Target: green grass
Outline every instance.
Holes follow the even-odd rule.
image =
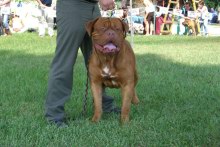
[[[66,113],[71,118],[68,128],[58,129],[56,127],[47,125],[44,116],[44,104],[50,63],[54,54],[55,42],[55,38],[40,38],[35,34],[19,34],[8,37],[0,37],[0,142],[0,146],[52,146],[89,146],[177,146],[220,146],[220,48],[220,37],[214,37],[207,38],[199,37],[171,36],[136,36],[134,39],[134,49],[137,59],[137,65],[139,76],[139,81],[137,87],[137,92],[141,103],[137,106],[132,106],[131,117],[130,123],[124,126],[119,126],[119,116],[114,114],[107,114],[103,115],[102,120],[97,124],[90,123],[92,112],[91,92],[89,95],[89,104],[87,114],[84,118],[80,116],[82,108],[82,100],[84,93],[86,77],[83,59],[80,51],[76,64],[74,74],[74,87],[72,96],[66,105]],[[109,94],[115,97],[117,105],[121,105],[120,93],[118,89],[108,90]]]

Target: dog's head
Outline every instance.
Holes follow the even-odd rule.
[[[182,24],[185,26],[190,27],[194,27],[195,23],[194,20],[188,19],[186,18]]]
[[[106,54],[111,53],[116,53],[120,51],[122,43],[123,43],[126,36],[126,32],[128,31],[128,25],[120,20],[119,18],[111,18],[101,17],[87,23],[86,25],[86,29],[88,33],[92,38],[94,48],[101,52],[102,53]]]
[[[189,26],[190,25],[190,21],[192,20],[189,19],[185,19],[184,22],[181,23],[185,26]]]

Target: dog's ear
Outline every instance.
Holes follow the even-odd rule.
[[[128,24],[124,22],[121,20],[122,26],[123,26],[124,38],[125,38],[127,33],[129,29],[129,28]]]
[[[95,23],[96,23],[99,18],[97,18],[91,21],[87,22],[85,28],[86,26],[86,30],[89,36],[91,36],[91,35],[93,31],[93,27]]]

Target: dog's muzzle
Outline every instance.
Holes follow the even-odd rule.
[[[102,46],[103,45],[96,44],[94,45],[95,49],[96,49],[105,54],[114,53],[115,53],[119,52],[119,48],[114,44],[110,42],[111,43],[108,43]]]

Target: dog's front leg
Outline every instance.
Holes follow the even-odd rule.
[[[193,36],[196,36],[196,31],[194,27],[192,29],[193,32]]]
[[[121,118],[121,123],[124,124],[128,122],[129,120],[129,114],[131,105],[131,101],[134,96],[134,86],[132,86],[128,84],[129,85],[127,85],[121,89],[122,91],[122,103]]]
[[[131,102],[136,105],[140,102],[139,101],[136,91],[134,89],[134,95]]]
[[[94,102],[94,114],[92,120],[94,122],[98,122],[100,120],[102,113],[102,87],[101,83],[95,83],[91,81],[91,86]]]

